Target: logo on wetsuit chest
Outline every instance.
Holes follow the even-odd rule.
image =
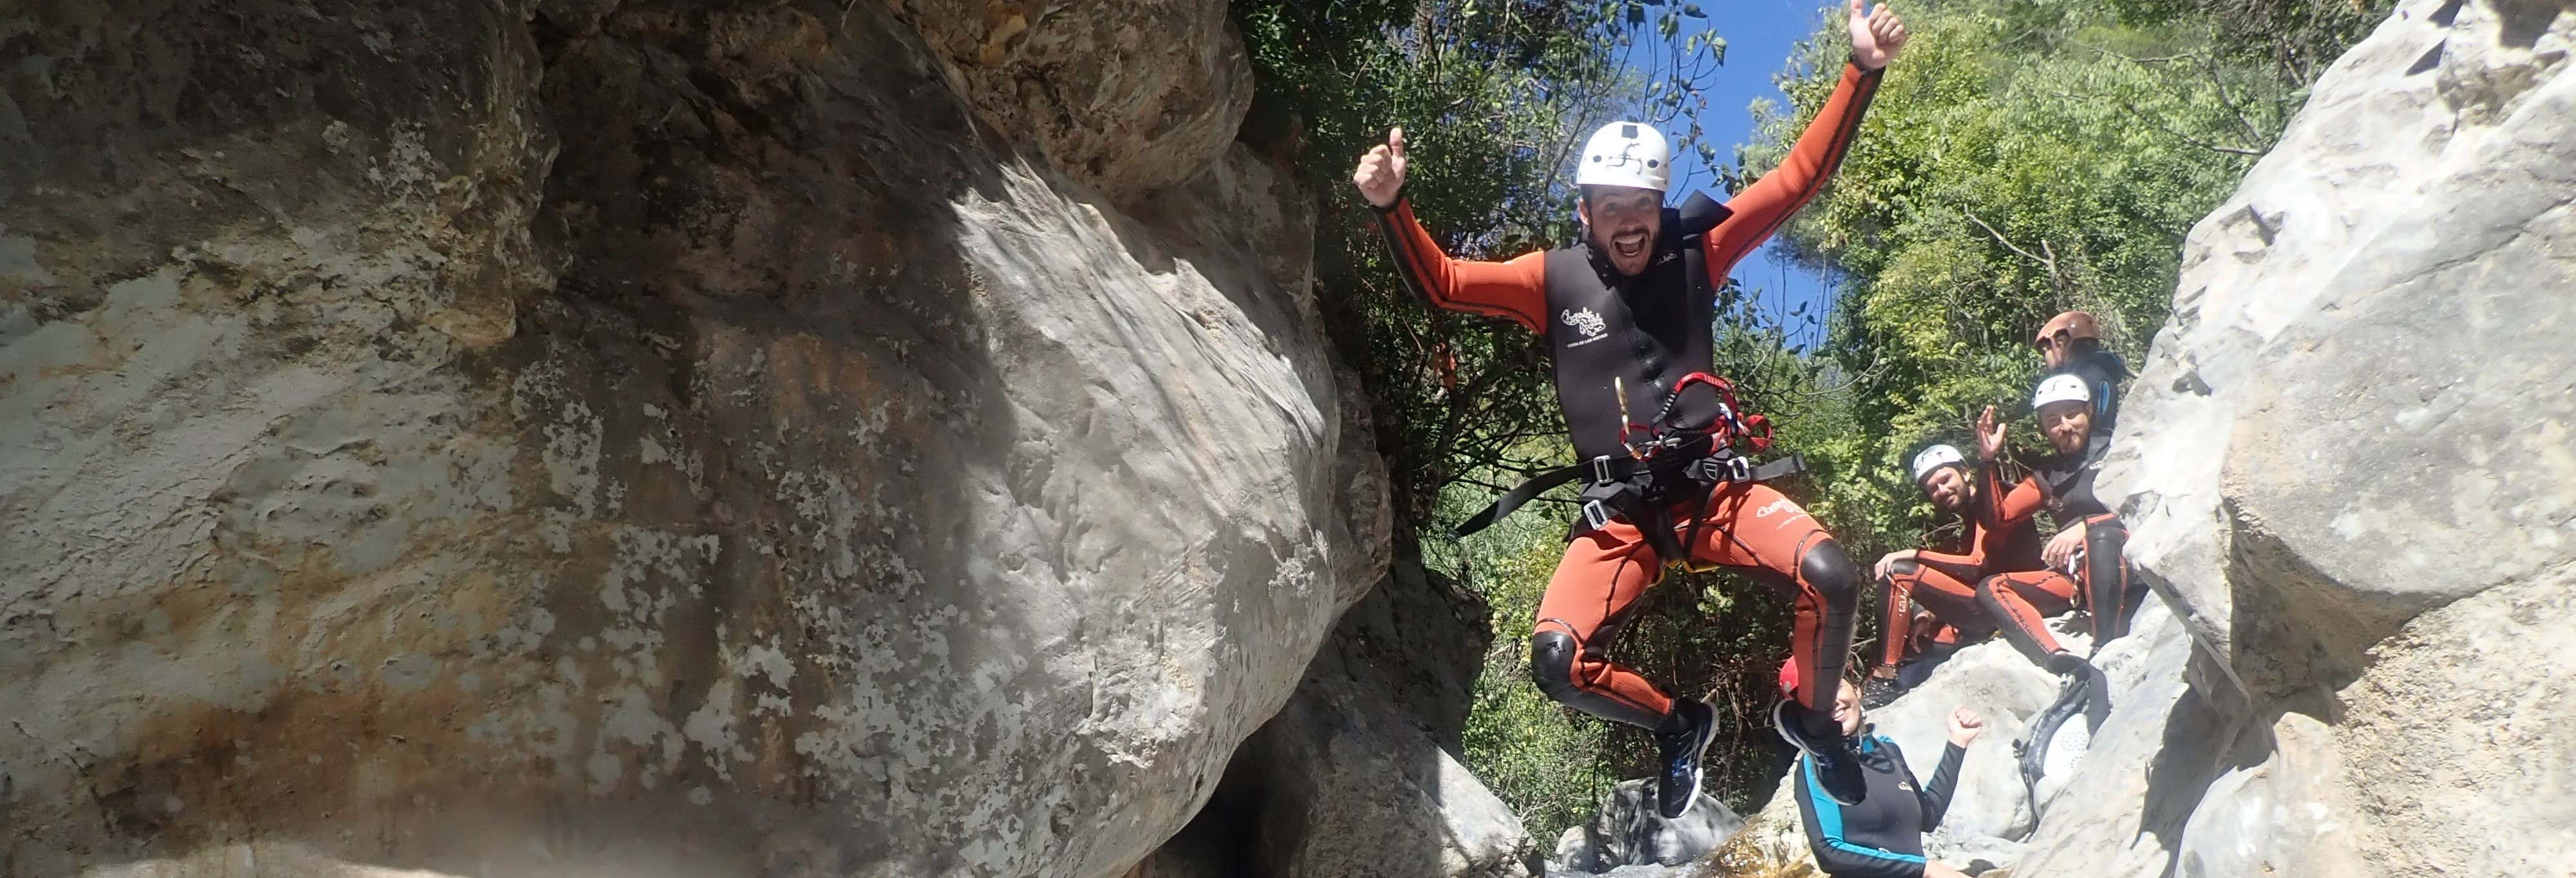
[[[1568,347],[1580,346],[1601,339],[1606,331],[1606,321],[1596,312],[1588,308],[1563,310],[1560,315],[1561,321],[1568,327],[1575,330],[1584,337],[1580,340],[1570,343]]]

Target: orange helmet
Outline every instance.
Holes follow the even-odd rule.
[[[2093,339],[2099,342],[2102,337],[2098,322],[2092,314],[2078,310],[2070,310],[2055,315],[2039,330],[2034,339],[2033,345],[2044,348],[2049,347],[2061,333],[2069,339]]]

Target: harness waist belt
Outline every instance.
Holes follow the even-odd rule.
[[[1723,483],[1765,482],[1805,471],[1803,456],[1794,455],[1756,465],[1740,455],[1715,453],[1684,462],[1641,460],[1629,457],[1605,456],[1545,472],[1506,492],[1492,504],[1455,528],[1453,536],[1462,537],[1481,531],[1551,489],[1583,479],[1587,485],[1580,498],[1585,523],[1595,529],[1601,528],[1631,505],[1644,498],[1650,478],[1657,475],[1677,476],[1694,483],[1711,486]]]

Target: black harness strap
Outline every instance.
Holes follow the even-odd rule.
[[[1629,513],[1614,496],[1595,497],[1593,492],[1603,485],[1631,486],[1637,499],[1643,499],[1646,486],[1633,484],[1654,473],[1644,460],[1606,457],[1545,472],[1515,487],[1453,530],[1454,537],[1463,537],[1481,531],[1550,490],[1582,479],[1586,484],[1583,516],[1586,525],[1596,529],[1606,526],[1609,518]],[[1733,482],[1766,482],[1806,471],[1804,459],[1798,454],[1754,466],[1742,457],[1728,454],[1705,457],[1671,469],[1673,475],[1714,488],[1717,484]]]

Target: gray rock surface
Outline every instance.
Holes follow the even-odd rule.
[[[1925,838],[1927,854],[1961,869],[1976,863],[2007,867],[2018,860],[2035,824],[2029,794],[2020,776],[2014,745],[2060,693],[2061,679],[2036,666],[1999,638],[1961,649],[1915,688],[1864,716],[1878,732],[1897,742],[1917,779],[1930,780],[1946,747],[1948,716],[1958,706],[1972,707],[1987,718],[1988,728],[1967,750],[1944,822]],[[2150,597],[2142,606],[2127,637],[2106,645],[2093,659],[2109,685],[2107,699],[2115,711],[2132,699],[2147,697],[2137,689],[2158,674],[2158,657],[2179,657],[2187,641],[2179,625],[2157,599]],[[1790,777],[1786,776],[1763,810],[1747,820],[1748,843],[1793,861],[1813,864]],[[2044,810],[2054,809],[2073,778],[2095,757],[2089,747],[2093,731],[2080,716],[2061,727],[2051,746],[2048,771],[2038,789]],[[2083,616],[2070,613],[2050,621],[2062,643],[2078,653],[2091,649]]]
[[[1552,874],[1566,875],[1609,872],[1630,865],[1682,866],[1693,862],[1713,851],[1744,826],[1745,821],[1712,796],[1702,792],[1691,809],[1678,819],[1665,820],[1657,810],[1652,779],[1634,779],[1621,782],[1603,795],[1600,809],[1588,824],[1568,828],[1560,838],[1550,862]]]
[[[0,705],[0,875],[41,877],[104,874],[1114,875],[1143,860],[1206,800],[1234,748],[1286,700],[1333,622],[1386,565],[1384,482],[1306,295],[1303,201],[1247,154],[1202,147],[1154,156],[1190,181],[1139,217],[1014,152],[947,83],[933,52],[880,5],[409,2],[196,4],[43,0],[0,10],[11,60],[0,76]],[[1145,55],[1098,66],[1169,83],[1210,79]],[[1165,95],[1153,111],[1183,120],[1237,112]]]
[[[1508,878],[1529,875],[1536,852],[1517,816],[1454,757],[1490,634],[1489,610],[1481,599],[1415,564],[1400,561],[1385,580],[1345,614],[1288,704],[1239,749],[1210,808],[1230,810],[1232,844],[1249,878]]]
[[[985,119],[1071,177],[1122,203],[1135,203],[1137,195],[1184,183],[1225,154],[1252,103],[1252,68],[1224,3],[1201,0],[1076,0],[884,0],[885,5],[921,32],[947,76]]]
[[[2561,766],[2576,752],[2576,700],[2565,681],[2576,622],[2576,441],[2576,359],[2565,342],[2576,313],[2576,72],[2568,65],[2576,3],[2416,0],[2330,69],[2279,144],[2187,242],[2175,313],[2129,396],[2106,483],[2125,486],[2134,558],[2184,615],[2199,648],[2170,657],[2104,728],[2075,784],[2086,793],[2052,806],[2017,874],[2164,875],[2555,874],[2576,856],[2576,793]]]
[[[2566,2],[2413,0],[2332,68],[2279,143],[2187,241],[2173,316],[2132,388],[2109,476],[2131,487],[2132,553],[2178,596],[2196,633],[2258,697],[2345,686],[2361,668],[2364,651],[2421,611],[2566,564],[2576,512],[2575,364],[2565,354],[2576,275],[2576,79],[2566,63],[2576,16]]]

